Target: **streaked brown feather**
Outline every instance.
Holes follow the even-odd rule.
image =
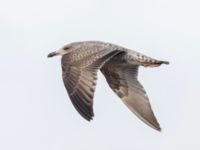
[[[70,55],[64,55],[62,59],[62,64],[63,78],[64,84],[68,92],[68,94],[72,102],[72,103],[81,116],[85,118],[86,120],[90,121],[94,115],[93,110],[93,99],[96,86],[97,76],[97,72],[100,67],[109,59],[117,54],[121,52],[122,51],[115,50],[113,51],[102,51],[98,53],[92,54],[86,58],[85,57],[81,64],[81,60],[71,62],[70,57]]]
[[[111,59],[101,68],[101,70],[105,77],[109,85],[112,89],[122,100],[132,112],[148,125],[155,129],[161,131],[160,126],[152,110],[146,93],[143,87],[139,82],[137,79],[138,70],[138,66],[136,65],[130,64],[126,62],[123,60],[123,56],[119,54]]]

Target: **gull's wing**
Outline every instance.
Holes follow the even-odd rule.
[[[97,77],[97,72],[100,67],[107,61],[112,57],[121,52],[122,51],[115,50],[111,51],[107,50],[105,50],[90,55],[81,59],[80,60],[74,57],[74,54],[68,54],[63,56],[62,59],[62,64],[63,80],[69,96],[72,102],[72,103],[81,116],[85,118],[86,120],[90,121],[94,115],[93,110],[93,101],[94,93],[96,85]]]
[[[105,77],[109,85],[112,89],[122,100],[131,111],[145,123],[155,129],[160,131],[161,129],[159,124],[156,119],[152,110],[151,107],[149,100],[145,91],[143,87],[137,79],[138,72],[138,68],[139,66],[127,63],[125,60],[122,60],[123,56],[123,54],[119,54],[111,59],[107,62],[104,65],[101,69],[101,70]]]

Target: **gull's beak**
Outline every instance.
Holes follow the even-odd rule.
[[[50,53],[49,53],[47,57],[50,58],[48,57],[52,57],[58,55],[58,53],[56,52],[52,52]]]

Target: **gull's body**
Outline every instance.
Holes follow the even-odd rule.
[[[49,54],[48,56],[51,57],[57,55],[62,55],[62,63],[63,81],[73,105],[80,114],[83,117],[87,120],[91,120],[94,115],[93,110],[93,100],[95,88],[96,87],[97,75],[98,70],[101,70],[105,77],[109,85],[112,89],[122,100],[133,113],[137,116],[144,122],[153,128],[157,130],[161,130],[160,126],[155,117],[150,105],[148,98],[144,89],[137,79],[138,69],[139,66],[149,67],[153,67],[158,66],[162,64],[169,64],[165,61],[160,61],[146,56],[140,53],[113,44],[96,41],[86,41],[84,42],[79,42],[71,43],[67,45],[55,52]]]

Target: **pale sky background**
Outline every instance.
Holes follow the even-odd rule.
[[[35,0],[30,1],[24,0],[0,0],[0,7],[0,120],[0,150],[7,150],[129,150],[175,150],[179,149],[186,150],[190,149],[195,150],[200,150],[200,72],[199,66],[200,62],[200,2],[196,0],[103,0]],[[152,129],[139,120],[136,116],[132,114],[108,86],[103,76],[99,72],[99,78],[95,96],[94,108],[95,116],[94,120],[89,123],[82,118],[73,107],[68,97],[62,81],[61,74],[60,57],[47,59],[47,54],[73,41],[81,41],[84,40],[98,40],[111,42],[140,52],[152,57],[170,61],[170,66],[164,65],[158,68],[140,68],[139,78],[148,93],[153,109],[162,128],[162,132],[160,133]]]

